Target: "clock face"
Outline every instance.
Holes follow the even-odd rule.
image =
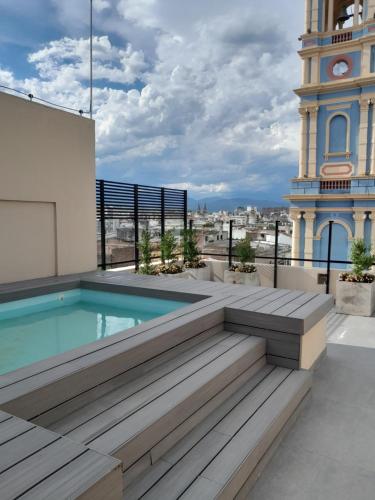
[[[338,77],[343,76],[348,73],[349,69],[349,66],[347,62],[342,60],[335,63],[332,69],[332,72],[334,76]]]

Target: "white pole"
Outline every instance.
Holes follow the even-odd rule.
[[[92,120],[93,110],[93,0],[90,0],[90,108],[89,106],[90,113],[90,117]]]

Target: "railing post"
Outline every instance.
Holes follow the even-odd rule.
[[[135,269],[138,270],[139,268],[139,250],[138,246],[139,242],[139,222],[138,201],[138,186],[139,185],[135,184],[133,189],[134,191],[134,236],[135,244],[134,251],[135,265]]]
[[[274,288],[277,288],[278,282],[278,251],[279,231],[279,221],[275,221],[275,240],[274,259]]]
[[[101,266],[102,270],[106,270],[106,236],[105,213],[105,187],[104,180],[99,180],[99,190],[100,212],[100,216],[101,238]]]
[[[233,220],[230,220],[229,227],[229,249],[228,254],[229,260],[228,265],[229,263],[229,269],[232,265],[233,253]]]
[[[330,276],[331,262],[332,242],[333,225],[334,221],[329,221],[329,227],[328,246],[327,265],[327,269],[326,290],[326,294],[330,294]]]
[[[189,221],[189,230],[192,231],[193,227],[193,221],[191,218]]]
[[[164,236],[165,232],[165,190],[163,186],[161,189],[161,236]]]
[[[184,190],[184,230],[187,230],[188,222],[187,223],[188,207],[188,194],[187,190]]]

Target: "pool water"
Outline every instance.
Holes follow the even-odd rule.
[[[79,289],[56,293],[0,304],[0,375],[30,364],[110,336],[185,306],[186,302],[157,299],[139,296]]]

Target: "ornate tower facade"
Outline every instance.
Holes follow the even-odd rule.
[[[292,258],[327,259],[329,221],[334,220],[332,258],[336,260],[347,260],[352,238],[363,238],[375,248],[375,19],[375,0],[306,0],[305,34],[301,36],[302,48],[299,53],[303,62],[302,85],[296,92],[300,99],[301,131],[301,144],[298,176],[292,180],[290,196],[285,197],[291,201],[291,215],[293,222],[293,239]],[[313,264],[305,263],[308,268]]]

